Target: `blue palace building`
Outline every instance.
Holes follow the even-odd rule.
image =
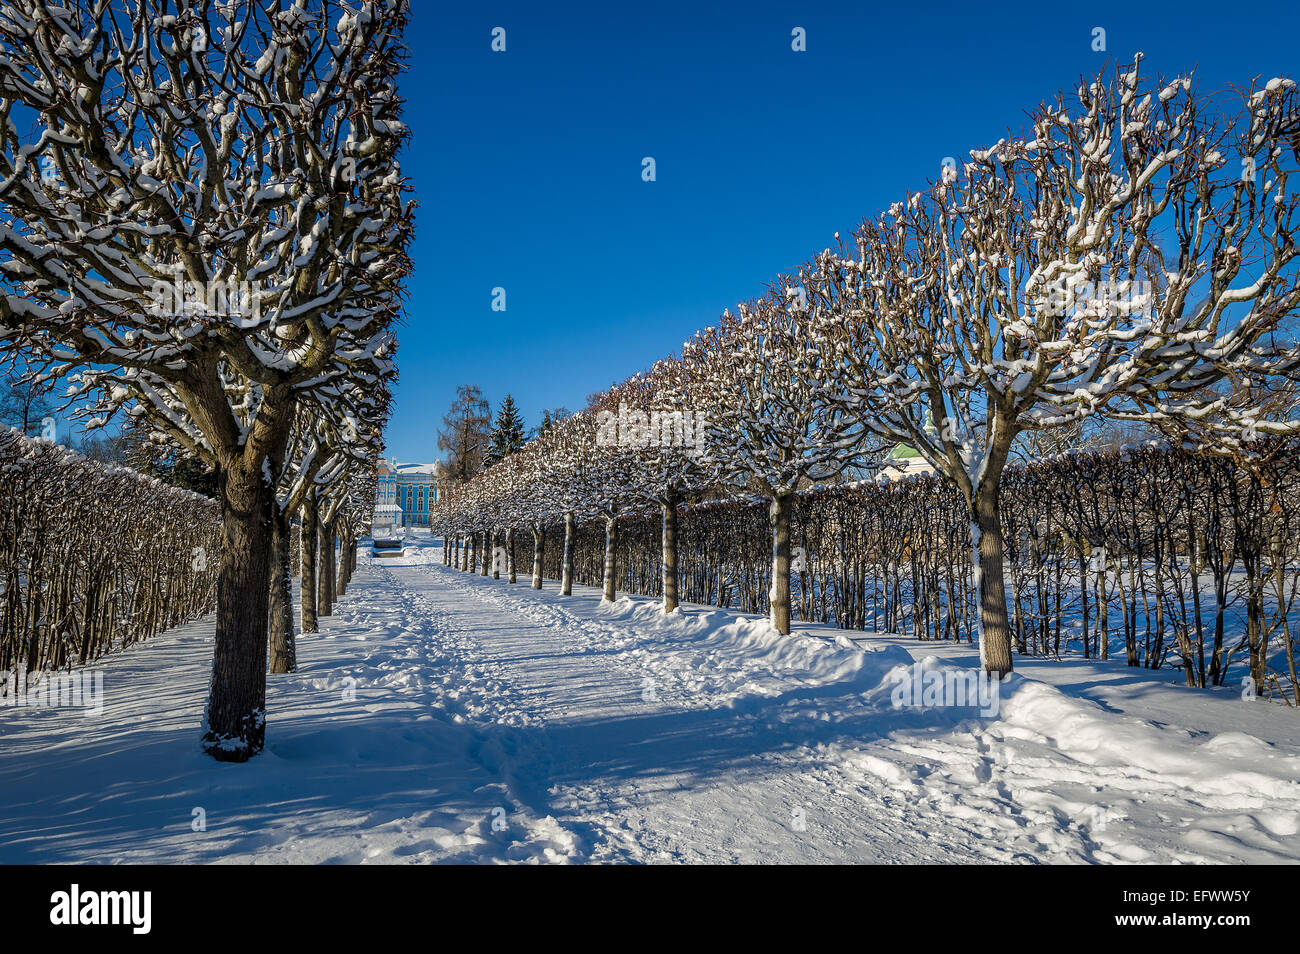
[[[440,498],[436,464],[400,463],[395,460],[380,462],[376,498],[376,505],[395,505],[400,511],[395,520],[396,525],[408,527],[429,525],[430,506]]]

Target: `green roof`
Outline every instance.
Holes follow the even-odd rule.
[[[916,449],[910,446],[901,443],[896,445],[887,455],[887,459],[896,460],[922,457]]]

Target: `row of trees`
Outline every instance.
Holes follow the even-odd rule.
[[[101,462],[127,466],[166,483],[213,497],[217,495],[216,476],[202,461],[175,445],[166,446],[155,443],[148,421],[129,418],[118,431],[97,430],[77,435],[55,418],[57,401],[53,396],[59,381],[28,370],[12,367],[0,377],[0,427],[11,426],[30,437],[41,436],[65,445],[81,454]]]
[[[221,510],[214,663],[202,743],[218,759],[244,761],[264,746],[268,637],[276,669],[293,665],[286,624],[271,638],[271,619],[287,619],[287,522],[298,512],[329,539],[358,533],[364,488],[380,451],[397,346],[392,329],[401,309],[414,209],[396,157],[408,136],[398,91],[406,2],[200,3],[12,0],[0,17],[0,345],[43,373],[73,382],[70,395],[92,428],[122,413],[141,422],[159,444],[192,455],[213,471]]]
[[[863,466],[898,441],[916,448],[958,497],[979,610],[971,615],[987,671],[1011,671],[1014,640],[1004,570],[1008,543],[1000,506],[1012,447],[1036,434],[1100,419],[1135,422],[1246,458],[1261,435],[1294,429],[1294,415],[1268,402],[1275,381],[1295,372],[1300,356],[1287,325],[1299,306],[1295,137],[1300,129],[1296,84],[1283,78],[1245,87],[1238,97],[1201,95],[1191,74],[1167,81],[1143,76],[1139,59],[1032,110],[1027,132],[973,152],[965,165],[865,221],[853,235],[820,253],[684,345],[681,353],[595,397],[590,406],[443,499],[437,526],[450,535],[484,535],[496,528],[530,528],[534,538],[534,584],[539,584],[547,527],[566,525],[561,588],[572,584],[574,522],[604,520],[603,591],[614,596],[619,518],[649,502],[660,505],[663,608],[676,607],[678,512],[683,500],[757,493],[768,505],[771,558],[767,604],[776,629],[790,631],[791,512],[796,491]]]
[[[19,670],[46,670],[88,661],[211,611],[215,603],[219,508],[212,499],[150,479],[129,468],[102,464],[46,440],[25,438],[17,429],[0,429],[0,622],[0,671],[18,678]]]
[[[1225,457],[1145,443],[1114,452],[1068,454],[1008,469],[1000,516],[1006,532],[1010,620],[1017,653],[1058,658],[1067,646],[1089,658],[1109,658],[1113,647],[1133,666],[1159,668],[1176,660],[1190,686],[1223,685],[1233,662],[1241,661],[1257,687],[1299,702],[1295,672],[1300,635],[1296,628],[1300,575],[1300,459],[1294,444],[1249,471]],[[919,475],[896,481],[865,481],[801,490],[791,501],[791,611],[794,618],[872,632],[908,632],[922,640],[975,640],[978,608],[965,504],[953,485],[938,475]],[[681,508],[676,536],[678,596],[684,601],[762,613],[768,611],[772,563],[763,556],[771,525],[766,505],[755,497],[707,502]],[[615,554],[617,590],[663,597],[661,522],[642,507],[620,518]],[[568,553],[572,582],[603,585],[607,539],[601,521],[576,525],[567,548],[545,547],[540,570],[542,578],[563,580]],[[447,563],[512,576],[515,556],[509,531],[450,536]],[[566,529],[559,523],[545,528],[546,537],[558,539]]]

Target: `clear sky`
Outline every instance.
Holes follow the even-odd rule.
[[[493,3],[413,1],[410,68],[403,85],[414,138],[403,163],[420,205],[395,411],[388,430],[388,454],[407,461],[436,459],[436,431],[459,383],[477,383],[495,406],[510,391],[532,427],[545,407],[581,408],[586,396],[678,350],[685,339],[856,224],[938,174],[943,163],[1019,129],[1026,110],[1110,62],[1145,52],[1144,70],[1168,74],[1197,66],[1203,91],[1261,76],[1300,75],[1300,3],[1290,2],[991,4],[900,3],[875,10],[867,3]],[[505,28],[506,52],[491,50],[495,27]],[[654,157],[656,181],[642,181],[643,158]],[[505,312],[491,310],[494,288],[505,288]],[[791,50],[795,27],[806,32],[806,52]],[[1097,27],[1105,30],[1106,52],[1092,50]]]

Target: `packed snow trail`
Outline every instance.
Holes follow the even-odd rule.
[[[759,698],[782,709],[774,719],[764,706],[739,706],[725,687],[698,706],[683,698],[711,681],[724,685],[733,675],[724,664],[680,670],[677,660],[657,660],[618,619],[585,618],[581,608],[600,609],[596,593],[578,593],[576,612],[518,594],[493,593],[504,584],[431,566],[421,578],[401,577],[407,603],[418,613],[430,615],[444,633],[473,634],[482,671],[510,690],[483,700],[477,719],[506,727],[494,737],[488,764],[507,780],[511,795],[534,815],[552,815],[593,860],[781,861],[822,860],[979,860],[980,852],[962,845],[961,831],[930,832],[925,839],[878,802],[851,798],[816,770],[816,755],[791,770],[790,750],[806,741],[841,734],[824,719],[823,701],[863,688],[853,680],[806,696],[815,711],[796,711],[802,697],[797,689]],[[400,571],[382,569],[396,589]],[[826,816],[808,825],[816,803]],[[539,731],[510,731],[521,724]]]
[[[364,562],[322,633],[299,638],[299,673],[269,678],[268,750],[247,765],[216,764],[198,751],[197,730],[211,661],[211,623],[196,623],[114,656],[102,666],[108,703],[102,716],[59,710],[0,710],[0,861],[443,862],[880,862],[1249,862],[1300,860],[1300,732],[1294,712],[1222,693],[1196,693],[1141,680],[1106,693],[1095,683],[1065,692],[1036,678],[1012,677],[995,718],[966,707],[894,708],[891,678],[923,656],[920,643],[805,626],[782,638],[762,620],[695,606],[665,619],[652,600],[624,598],[608,605],[589,587],[561,599],[549,580],[543,591],[442,567],[439,550],[424,546],[405,559]],[[1044,664],[1044,673],[1069,673],[1061,664]]]

